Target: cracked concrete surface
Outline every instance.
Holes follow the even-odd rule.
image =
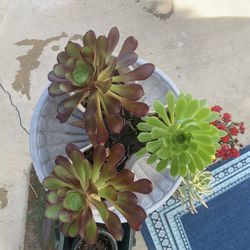
[[[165,21],[145,11],[152,5],[152,0],[57,0],[51,1],[45,0],[23,0],[15,1],[1,0],[0,5],[0,36],[1,40],[0,49],[1,56],[0,65],[0,76],[1,80],[0,99],[1,120],[0,125],[1,156],[0,165],[0,187],[8,191],[7,197],[8,203],[0,212],[0,249],[7,250],[22,249],[27,193],[27,181],[22,170],[28,172],[30,160],[28,144],[28,135],[23,129],[28,130],[33,110],[37,101],[43,90],[48,85],[47,74],[55,63],[58,50],[64,47],[68,39],[79,39],[83,33],[90,29],[94,29],[98,34],[107,33],[111,26],[118,26],[121,32],[121,40],[130,35],[134,35],[139,41],[138,53],[143,58],[153,63],[170,76],[181,90],[192,92],[195,97],[207,98],[210,104],[218,104],[224,107],[227,112],[232,113],[235,120],[244,121],[249,129],[250,119],[248,110],[250,105],[250,56],[250,4],[248,0],[237,1],[233,0],[206,0],[202,1],[194,0],[187,1],[181,0],[174,0],[174,13]],[[32,48],[26,41],[49,41],[49,43],[43,43],[38,52],[31,52]],[[245,145],[250,143],[250,128],[242,139]],[[141,239],[136,249],[146,249]],[[64,31],[66,35],[57,40],[48,40],[61,35]]]
[[[16,111],[18,117],[19,123],[19,124],[24,131],[29,135],[29,131],[23,126],[22,120],[20,112],[18,108],[13,102],[11,94],[5,89],[1,83],[0,84],[0,88],[8,97],[10,104]]]

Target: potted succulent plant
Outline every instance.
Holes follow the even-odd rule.
[[[46,216],[51,219],[59,219],[62,232],[66,235],[74,237],[79,235],[92,245],[96,241],[98,229],[96,223],[105,223],[107,228],[116,240],[121,240],[123,233],[121,222],[128,222],[133,230],[139,230],[141,224],[146,217],[144,207],[148,213],[155,208],[151,206],[145,208],[144,199],[138,193],[149,194],[152,190],[152,185],[150,181],[131,171],[124,168],[128,159],[144,145],[136,139],[138,132],[136,126],[140,121],[140,117],[145,116],[149,112],[152,95],[157,88],[158,94],[156,98],[161,98],[162,85],[165,93],[168,88],[178,91],[171,81],[162,73],[151,64],[139,60],[135,50],[138,43],[134,37],[127,37],[117,57],[112,54],[119,40],[119,32],[117,28],[112,28],[107,37],[103,36],[96,37],[93,31],[87,32],[83,37],[84,46],[69,41],[64,51],[59,53],[57,58],[58,62],[48,76],[51,83],[48,89],[49,97],[45,91],[38,103],[32,119],[30,143],[32,156],[37,174],[47,191],[47,203]],[[154,73],[156,83],[155,86],[143,86],[152,91],[144,96],[144,90],[141,84],[133,81],[141,81],[150,77]],[[165,191],[169,197],[178,186],[179,179],[175,180],[165,178],[171,187]],[[56,156],[64,153],[62,149],[65,145],[70,161],[62,156]],[[157,206],[161,205],[167,198],[162,191],[161,200]],[[89,180],[82,179],[85,174],[86,168],[88,168]],[[61,125],[55,122],[55,117],[60,121]],[[102,180],[106,173],[109,179]],[[137,192],[138,200],[133,192]],[[85,153],[86,161],[83,155],[81,151]],[[76,154],[77,160],[71,154]],[[56,158],[55,165],[51,164]],[[158,196],[156,191],[153,197]],[[46,145],[47,141],[53,142]],[[76,145],[67,144],[72,142]],[[77,149],[77,145],[82,150]],[[164,79],[163,83],[159,80]],[[106,186],[106,182],[110,184]]]
[[[156,209],[173,194],[181,183],[187,183],[191,191],[191,179],[195,183],[194,179],[203,180],[205,191],[208,175],[202,172],[213,160],[219,145],[220,138],[228,134],[211,124],[220,116],[205,105],[206,101],[193,99],[191,95],[181,94],[169,78],[151,64],[139,59],[135,51],[138,44],[134,37],[127,37],[118,55],[113,54],[119,39],[119,30],[113,27],[107,37],[102,35],[97,37],[93,31],[88,31],[83,37],[83,46],[69,41],[64,50],[57,55],[57,63],[47,77],[52,82],[39,101],[32,119],[31,130],[31,152],[37,174],[47,191],[47,200],[46,217],[59,220],[61,232],[66,236],[75,237],[80,236],[82,240],[77,243],[77,249],[85,249],[85,244],[96,244],[102,237],[98,237],[98,228],[97,223],[104,223],[108,232],[105,239],[121,241],[124,234],[122,223],[127,221],[133,230],[139,230],[141,224],[148,214]],[[179,195],[184,196],[185,190],[178,189]],[[159,101],[166,97],[166,104]],[[55,117],[62,123],[55,122]],[[65,157],[64,147],[68,157]]]

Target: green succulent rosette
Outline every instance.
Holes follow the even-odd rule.
[[[152,190],[152,183],[147,179],[134,180],[134,173],[127,169],[118,172],[116,168],[117,164],[124,158],[124,148],[122,144],[115,144],[110,150],[109,156],[106,149],[102,144],[98,146],[94,149],[93,156],[93,162],[88,161],[80,150],[74,144],[69,144],[66,149],[69,159],[63,156],[58,156],[55,162],[55,166],[53,171],[43,182],[43,186],[48,189],[46,197],[47,203],[45,214],[48,219],[59,219],[61,232],[66,236],[75,237],[78,235],[83,238],[90,244],[95,244],[98,234],[98,228],[93,213],[93,209],[95,208],[109,231],[116,240],[122,240],[124,232],[120,219],[109,207],[111,205],[117,209],[126,219],[133,230],[139,230],[140,226],[147,216],[143,208],[139,206],[137,197],[134,192],[149,194]]]
[[[186,206],[191,212],[192,213],[198,213],[195,204],[199,202],[205,207],[208,208],[203,198],[205,196],[211,195],[213,193],[213,189],[211,184],[213,179],[212,174],[210,171],[198,171],[194,174],[189,174],[184,178],[183,179],[181,184],[176,191],[174,195],[174,197],[180,198],[183,208],[186,204]]]
[[[181,94],[176,98],[172,91],[168,91],[166,98],[167,108],[159,101],[155,101],[154,106],[155,114],[143,118],[143,122],[140,122],[137,127],[141,132],[138,136],[138,140],[146,143],[146,146],[139,151],[137,155],[141,155],[147,152],[150,155],[147,161],[150,165],[155,162],[157,163],[156,167],[157,171],[163,171],[169,164],[170,168],[170,173],[173,177],[180,176],[185,177],[188,172],[194,174],[198,171],[202,170],[212,163],[215,158],[216,151],[220,146],[219,142],[220,138],[226,135],[224,131],[218,129],[210,123],[218,118],[218,113],[214,112],[208,107],[206,105],[206,100],[201,100],[193,99],[190,94]]]
[[[57,117],[61,123],[66,122],[72,114],[76,108],[82,105],[85,109],[83,120],[78,126],[84,127],[88,134],[93,145],[97,145],[106,142],[108,138],[108,130],[119,134],[124,124],[121,114],[121,109],[124,109],[139,117],[146,115],[149,109],[147,105],[139,100],[144,94],[142,86],[135,81],[146,80],[153,72],[155,68],[153,64],[149,63],[141,65],[135,69],[130,67],[137,62],[138,56],[135,52],[138,44],[137,40],[132,36],[128,37],[124,42],[118,55],[114,57],[113,53],[118,43],[120,35],[119,30],[114,26],[107,36],[101,35],[97,37],[93,30],[88,31],[83,37],[83,45],[69,41],[64,50],[57,55],[57,64],[55,64],[52,71],[48,74],[48,78],[51,83],[48,89],[50,96],[65,96],[57,108]],[[123,70],[128,68],[129,66],[131,70]]]

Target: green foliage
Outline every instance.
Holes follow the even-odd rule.
[[[212,177],[212,173],[208,171],[199,171],[194,174],[189,174],[184,177],[182,183],[178,188],[174,195],[174,197],[176,197],[180,199],[184,207],[186,203],[187,208],[193,213],[197,213],[195,206],[196,203],[199,202],[204,206],[207,208],[207,206],[203,199],[203,196],[209,195],[213,193],[212,186],[211,188]]]
[[[142,142],[146,142],[146,146],[137,154],[139,155],[143,154],[146,150],[150,155],[147,162],[151,164],[157,161],[156,171],[163,171],[169,163],[170,166],[170,172],[173,177],[178,176],[185,177],[189,173],[194,174],[198,171],[202,170],[212,163],[217,149],[220,147],[219,143],[220,137],[225,136],[224,132],[211,125],[209,123],[218,118],[218,114],[216,112],[212,112],[205,104],[204,100],[200,101],[192,98],[191,94],[180,94],[178,98],[175,97],[172,91],[168,91],[166,98],[167,108],[158,100],[154,104],[155,115],[149,116],[143,119],[144,121],[138,124],[138,128],[141,132],[138,136],[138,140]]]
[[[123,126],[123,121],[120,112],[122,107],[139,117],[144,116],[148,111],[148,106],[144,103],[138,101],[144,94],[142,86],[133,82],[137,80],[143,80],[149,77],[154,71],[154,65],[149,63],[142,65],[135,69],[128,71],[127,68],[137,62],[138,55],[134,52],[138,44],[137,40],[131,36],[126,39],[118,55],[114,57],[112,54],[119,40],[119,30],[114,26],[110,31],[107,37],[102,35],[97,37],[93,30],[88,31],[83,37],[83,46],[69,41],[64,51],[59,53],[57,57],[57,63],[47,77],[51,82],[49,89],[49,95],[54,96],[65,95],[65,99],[58,105],[58,111],[57,118],[62,122],[66,122],[78,105],[83,105],[86,110],[83,121],[77,126],[84,126],[90,137],[92,144],[96,145],[107,142],[108,137],[107,126],[109,130],[119,134]],[[104,116],[106,119],[106,124],[104,121]]]
[[[48,189],[46,197],[47,203],[45,214],[49,219],[58,219],[61,223],[61,231],[66,236],[75,237],[79,235],[91,244],[96,242],[98,231],[92,210],[95,206],[107,228],[116,240],[122,240],[124,232],[118,216],[109,209],[108,204],[112,205],[123,215],[134,230],[139,230],[141,224],[146,217],[145,211],[137,203],[137,196],[132,192],[137,192],[147,194],[152,191],[152,183],[146,179],[134,180],[134,174],[129,170],[125,169],[119,172],[116,169],[116,165],[124,158],[124,148],[122,144],[116,144],[111,148],[109,157],[107,155],[106,148],[102,145],[97,146],[94,150],[92,163],[85,159],[83,154],[74,144],[70,144],[65,148],[69,159],[62,156],[58,156],[55,162],[55,167],[51,175],[44,179],[43,183],[44,187]]]

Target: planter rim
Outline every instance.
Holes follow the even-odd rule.
[[[102,228],[99,227],[98,229],[98,233],[99,235],[102,234],[106,236],[107,236],[107,237],[111,243],[112,247],[113,248],[109,250],[118,250],[118,248],[116,240],[114,238],[106,229]],[[77,250],[77,248],[76,248],[82,239],[80,238],[78,238],[75,242],[73,248],[73,250]]]

